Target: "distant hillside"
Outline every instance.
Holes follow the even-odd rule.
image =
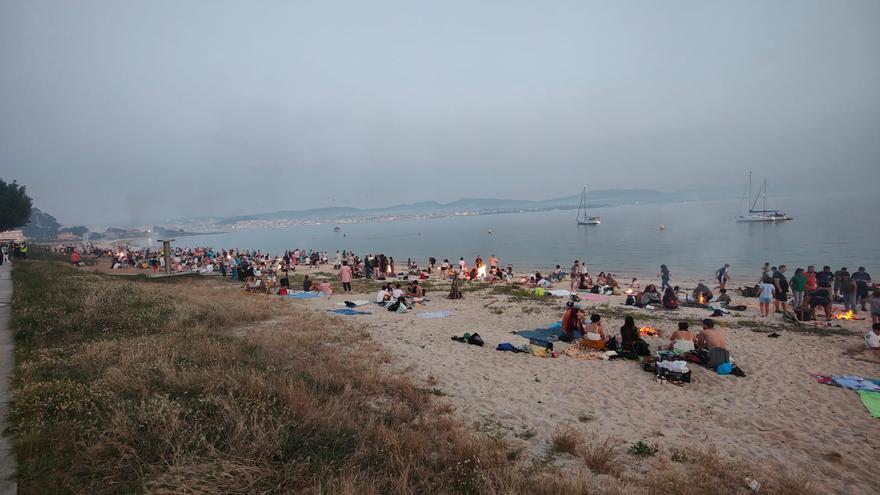
[[[217,223],[228,224],[245,221],[292,219],[311,220],[325,220],[379,216],[394,214],[438,214],[471,211],[491,212],[562,208],[577,208],[580,198],[580,193],[567,196],[543,200],[501,199],[497,198],[464,198],[448,203],[428,201],[377,208],[331,207],[300,210],[288,210],[266,213],[237,216],[222,219]],[[670,193],[646,189],[607,189],[605,190],[588,191],[587,198],[590,207],[609,206],[638,203],[655,203],[690,199],[685,192]]]

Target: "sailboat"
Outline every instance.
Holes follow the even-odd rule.
[[[749,209],[746,215],[739,214],[737,218],[737,222],[779,222],[793,219],[784,213],[777,210],[768,210],[766,207],[767,179],[765,179],[762,184]],[[748,184],[748,198],[752,201],[752,174],[750,170]],[[763,200],[761,209],[755,209],[759,200]],[[742,207],[742,201],[746,198],[744,196],[740,204],[740,211]]]
[[[577,225],[598,225],[602,222],[599,216],[588,216],[586,198],[586,187],[584,187],[582,193],[578,210],[577,219]]]

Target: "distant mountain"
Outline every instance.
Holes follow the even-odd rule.
[[[328,207],[299,210],[285,210],[273,212],[226,217],[214,219],[218,225],[230,225],[238,222],[276,220],[339,220],[401,214],[448,214],[458,212],[476,212],[491,213],[551,209],[573,209],[578,207],[580,200],[580,193],[571,195],[543,200],[505,199],[493,198],[464,198],[447,203],[427,201],[376,208]],[[711,199],[729,196],[729,191],[702,189],[667,192],[648,189],[604,189],[587,191],[587,201],[590,208],[642,203],[657,203]]]

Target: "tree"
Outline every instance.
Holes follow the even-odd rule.
[[[0,231],[14,229],[25,225],[31,217],[32,199],[26,195],[25,186],[18,185],[15,181],[8,183],[0,178]]]
[[[32,213],[29,222],[23,227],[23,231],[26,236],[35,239],[46,240],[56,238],[59,232],[60,226],[55,217],[36,208],[32,208]]]

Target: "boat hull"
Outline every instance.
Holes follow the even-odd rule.
[[[793,220],[791,217],[773,216],[749,215],[751,216],[741,216],[737,218],[737,222],[750,223],[770,223],[781,222]]]

